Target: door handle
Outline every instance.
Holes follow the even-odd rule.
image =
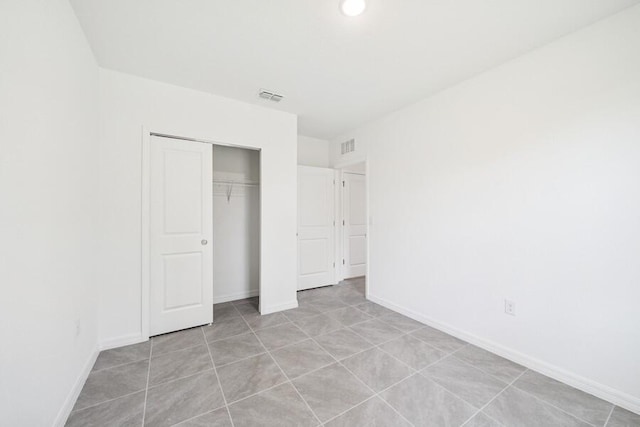
[[[201,245],[205,246],[206,245],[208,244],[208,241],[204,239],[202,240],[201,241]]]

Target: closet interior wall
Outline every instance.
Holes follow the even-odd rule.
[[[220,303],[259,295],[260,223],[260,152],[255,150],[213,145],[213,189],[214,275],[213,285],[214,303]]]

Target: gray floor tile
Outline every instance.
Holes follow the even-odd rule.
[[[334,286],[326,286],[319,288],[311,289],[303,291],[299,291],[297,294],[298,296],[298,300],[306,300],[304,301],[320,298],[328,297],[332,297],[335,295],[336,287]]]
[[[544,426],[565,427],[586,427],[590,425],[579,420],[556,408],[522,391],[510,386],[487,406],[483,411],[490,417],[507,426],[536,427]]]
[[[240,399],[259,392],[276,385],[285,382],[286,378],[280,369],[268,354],[262,354],[230,364],[221,367],[217,370],[223,390],[229,404]]]
[[[509,383],[516,379],[526,368],[501,357],[470,344],[456,352],[454,356],[505,382]]]
[[[244,316],[245,320],[249,325],[252,329],[257,330],[279,325],[289,322],[288,318],[281,313],[271,313],[273,314],[263,315],[257,314]]]
[[[151,342],[147,341],[142,343],[131,345],[103,351],[99,355],[94,365],[92,370],[95,371],[143,360],[149,358],[150,354]]]
[[[271,353],[288,378],[292,379],[324,366],[331,364],[334,360],[328,353],[312,340],[309,339],[277,350]]]
[[[235,308],[244,316],[249,316],[253,315],[260,314],[258,305],[257,301],[252,301],[254,302],[248,302],[237,304],[235,304]]]
[[[592,424],[602,426],[607,419],[613,405],[603,400],[533,371],[528,370],[514,384],[515,387],[531,394],[559,408],[580,419]]]
[[[250,303],[257,307],[259,306],[259,297],[257,296],[253,296],[255,297],[250,297],[242,299],[238,299],[231,302],[235,305],[240,305],[248,303]]]
[[[334,364],[293,380],[294,385],[320,420],[324,422],[360,403],[374,394],[343,367],[338,364]]]
[[[640,414],[636,414],[634,413],[616,406],[612,412],[611,417],[609,421],[606,425],[606,427],[640,427]]]
[[[214,305],[214,322],[225,320],[231,318],[241,316],[240,312],[236,309],[232,303],[225,303],[219,304]]]
[[[370,343],[366,341],[350,330],[345,329],[341,329],[315,338],[315,339],[324,349],[337,359],[343,359],[356,353],[372,347]]]
[[[416,338],[409,335],[405,335],[397,339],[381,345],[380,348],[402,361],[414,369],[420,370],[441,359],[448,354],[431,346]]]
[[[502,427],[502,425],[485,414],[480,412],[474,416],[474,417],[464,424],[464,427]]]
[[[231,419],[230,418],[226,407],[225,407],[209,412],[200,416],[188,420],[181,423],[177,424],[177,426],[184,427],[232,427]]]
[[[416,374],[381,394],[381,397],[393,406],[398,412],[415,425],[426,426],[459,426],[472,416],[476,411],[473,407],[423,376]]]
[[[214,304],[214,309],[216,308],[220,308],[227,307],[235,305],[234,301],[228,301],[226,302]]]
[[[79,396],[75,405],[74,410],[78,410],[145,389],[147,381],[148,367],[148,360],[142,361],[116,367],[93,372],[89,375]]]
[[[362,293],[356,289],[352,289],[351,292],[344,292],[343,294],[339,295],[339,299],[346,304],[354,306],[366,302],[366,299]]]
[[[349,326],[358,323],[373,319],[372,317],[354,307],[348,307],[346,308],[339,309],[327,313],[328,316],[333,318],[337,320],[345,326]]]
[[[478,408],[482,407],[486,404],[505,388],[507,384],[459,360],[454,357],[448,357],[424,369],[422,373],[459,397]]]
[[[114,425],[126,427],[141,426],[144,408],[145,390],[137,393],[106,402],[86,409],[72,412],[69,417],[66,423],[66,427],[74,427],[97,426]]]
[[[250,332],[250,328],[242,317],[236,317],[220,321],[210,326],[202,327],[206,336],[207,341],[211,342]]]
[[[219,366],[234,362],[239,360],[266,352],[264,347],[253,333],[246,333],[248,334],[238,335],[233,337],[211,342],[209,346],[214,363]]]
[[[391,326],[402,331],[403,332],[408,333],[424,327],[425,325],[406,316],[402,315],[398,313],[390,313],[392,314],[383,315],[380,319]]]
[[[287,318],[293,322],[299,321],[305,318],[316,316],[322,313],[311,306],[302,306],[294,309],[288,310],[282,312]]]
[[[377,319],[372,320],[356,324],[349,328],[368,341],[375,345],[381,344],[403,335],[403,332],[400,331]]]
[[[149,375],[149,387],[159,384],[172,380],[192,375],[213,368],[208,350],[205,344],[196,347],[192,347],[185,349],[152,357]]]
[[[322,312],[325,312],[348,307],[348,305],[343,302],[339,299],[334,297],[321,297],[319,298],[314,298],[309,301],[312,307]]]
[[[328,427],[353,427],[357,426],[380,427],[411,427],[411,424],[405,420],[393,409],[381,399],[374,397],[332,420],[325,425]]]
[[[328,333],[343,328],[342,324],[338,321],[323,314],[318,316],[308,317],[299,320],[295,322],[297,326],[310,336],[314,337]]]
[[[269,351],[307,339],[309,337],[293,323],[286,323],[286,324],[259,330],[255,332],[264,345]]]
[[[379,317],[390,314],[393,314],[394,312],[378,304],[368,301],[366,302],[355,306],[356,308],[374,317]]]
[[[204,344],[204,339],[202,330],[199,326],[198,328],[194,328],[167,334],[156,336],[152,338],[152,351],[154,356],[177,350],[181,350],[186,348]]]
[[[233,420],[234,426],[241,427],[261,426],[266,427],[281,427],[314,426],[318,425],[318,421],[297,392],[290,383],[286,383],[230,405],[229,409]]]
[[[156,426],[169,426],[211,411],[224,406],[224,400],[214,372],[208,371],[193,376],[169,382],[148,389],[145,419],[145,425]]]
[[[425,326],[424,328],[414,331],[411,335],[423,341],[432,346],[449,353],[456,351],[463,347],[467,343],[450,335],[429,326]]]
[[[379,392],[389,387],[414,373],[413,370],[401,362],[376,347],[357,354],[342,361],[343,365],[361,380],[375,391]]]
[[[338,285],[333,287],[333,291],[334,291],[333,295],[339,298],[348,297],[348,296],[357,295],[364,296],[364,292],[358,289],[358,287],[352,285],[347,282],[343,281]]]

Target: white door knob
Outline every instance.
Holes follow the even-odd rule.
[[[207,245],[208,241],[204,239],[202,241],[201,239],[201,243],[204,247],[204,245]]]

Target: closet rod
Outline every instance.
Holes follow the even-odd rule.
[[[243,186],[254,187],[259,186],[259,183],[247,183],[232,181],[218,180],[214,180],[213,183],[214,184],[236,185]]]

